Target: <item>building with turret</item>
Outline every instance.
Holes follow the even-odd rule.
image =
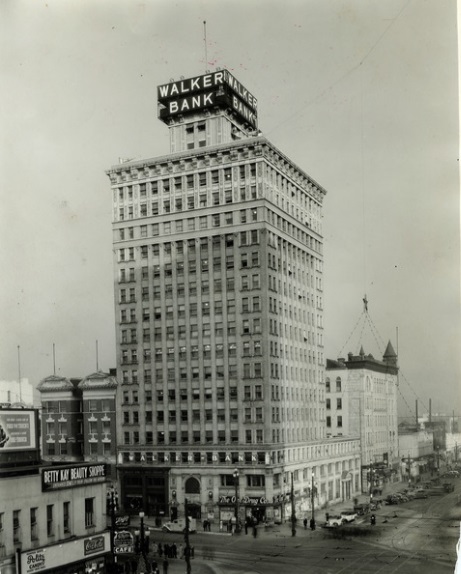
[[[379,477],[389,476],[399,468],[398,430],[397,407],[398,377],[397,355],[389,341],[381,361],[376,359],[370,354],[366,355],[362,346],[358,355],[348,354],[347,359],[341,358],[334,360],[327,359],[325,384],[326,416],[327,434],[331,436],[360,436],[361,452],[362,487],[365,491],[369,486],[369,472],[371,468],[375,480],[379,483]]]

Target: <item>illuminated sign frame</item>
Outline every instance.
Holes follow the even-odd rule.
[[[231,74],[226,70],[222,70],[211,73],[158,86],[157,91],[159,107],[159,118],[165,121],[172,117],[210,108],[216,107],[223,108],[231,108],[239,117],[243,121],[256,128],[258,124],[257,111],[257,99]]]

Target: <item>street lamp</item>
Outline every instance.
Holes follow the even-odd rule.
[[[139,550],[140,558],[138,564],[138,572],[139,574],[143,573],[147,571],[147,553],[149,545],[149,537],[150,533],[149,529],[145,527],[144,522],[145,513],[141,510],[139,513],[140,522],[140,526],[139,531],[135,531],[135,535],[139,537]]]
[[[116,525],[116,512],[118,508],[118,494],[116,489],[113,483],[107,492],[106,499],[107,507],[110,513],[111,526],[110,529],[110,548],[114,565],[117,561],[117,557],[115,553],[114,545],[114,541]]]
[[[185,527],[184,531],[185,545],[185,550],[184,555],[185,553],[186,570],[186,574],[191,574],[191,564],[190,559],[191,555],[191,551],[189,539],[189,527],[188,504],[188,500],[186,497],[184,502],[185,520]]]
[[[291,500],[291,511],[292,533],[292,537],[296,536],[296,518],[295,509],[294,488],[294,476],[292,471],[291,474],[291,490],[290,494]]]
[[[314,474],[312,471],[311,478],[311,515],[310,526],[311,530],[315,530],[315,489],[314,478]]]
[[[239,470],[236,468],[233,473],[234,482],[235,488],[235,508],[234,512],[235,516],[235,533],[239,533],[240,531],[239,518],[239,490],[238,492],[239,486]]]

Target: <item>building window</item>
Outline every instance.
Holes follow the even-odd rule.
[[[94,526],[94,498],[85,498],[85,527],[88,528]]]
[[[328,397],[328,399],[326,399],[326,409],[329,410],[331,409],[331,401]]]
[[[337,398],[337,409],[340,410],[342,409],[342,398]]]
[[[54,536],[54,505],[48,505],[46,506],[47,526],[47,536],[49,537]]]
[[[339,377],[337,377],[336,382],[336,392],[341,392],[341,378]]]
[[[30,523],[31,541],[35,541],[38,540],[37,514],[38,508],[31,508],[30,511]]]
[[[264,487],[265,485],[265,476],[263,475],[256,475],[252,474],[254,475],[247,475],[247,486],[250,487]]]
[[[332,417],[328,416],[326,418],[326,426],[329,428],[331,428],[331,418]]]
[[[325,382],[325,388],[326,392],[330,392],[331,388],[330,383],[330,381],[328,377]]]
[[[20,510],[14,510],[13,513],[13,543],[17,544],[20,543],[21,539],[20,530]]]
[[[337,419],[337,424],[338,428],[342,428],[342,416],[338,416]]]

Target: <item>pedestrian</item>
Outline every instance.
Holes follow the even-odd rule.
[[[155,559],[152,561],[151,568],[153,573],[155,574],[156,571],[158,566],[157,561]]]
[[[374,514],[372,514],[370,518],[371,525],[375,525],[376,521],[376,518]]]
[[[248,532],[248,517],[246,517],[245,519],[244,530],[245,528],[245,533],[247,536]]]
[[[161,559],[163,552],[163,548],[161,543],[159,541],[158,546],[158,554]]]
[[[307,518],[304,518],[303,522],[304,528],[305,529],[307,529]]]
[[[175,543],[173,541],[172,548],[172,557],[176,559],[177,557],[177,547]]]
[[[203,530],[206,531],[207,529],[207,522],[205,519],[203,522]]]
[[[170,556],[170,547],[169,545],[165,543],[164,546],[164,552],[165,558],[169,558]]]
[[[224,521],[220,520],[219,527],[220,532],[222,532],[223,528],[223,522]]]
[[[310,528],[313,532],[315,530],[316,526],[315,519],[313,518],[311,518],[310,523]]]
[[[253,527],[253,537],[256,538],[257,536],[257,528],[255,524]]]
[[[325,515],[326,517],[326,522],[328,522],[330,516],[328,512],[327,511]]]
[[[182,559],[183,557],[183,546],[181,543],[179,546],[179,558]]]
[[[165,557],[164,561],[163,562],[163,574],[168,574],[169,563],[167,558]]]

